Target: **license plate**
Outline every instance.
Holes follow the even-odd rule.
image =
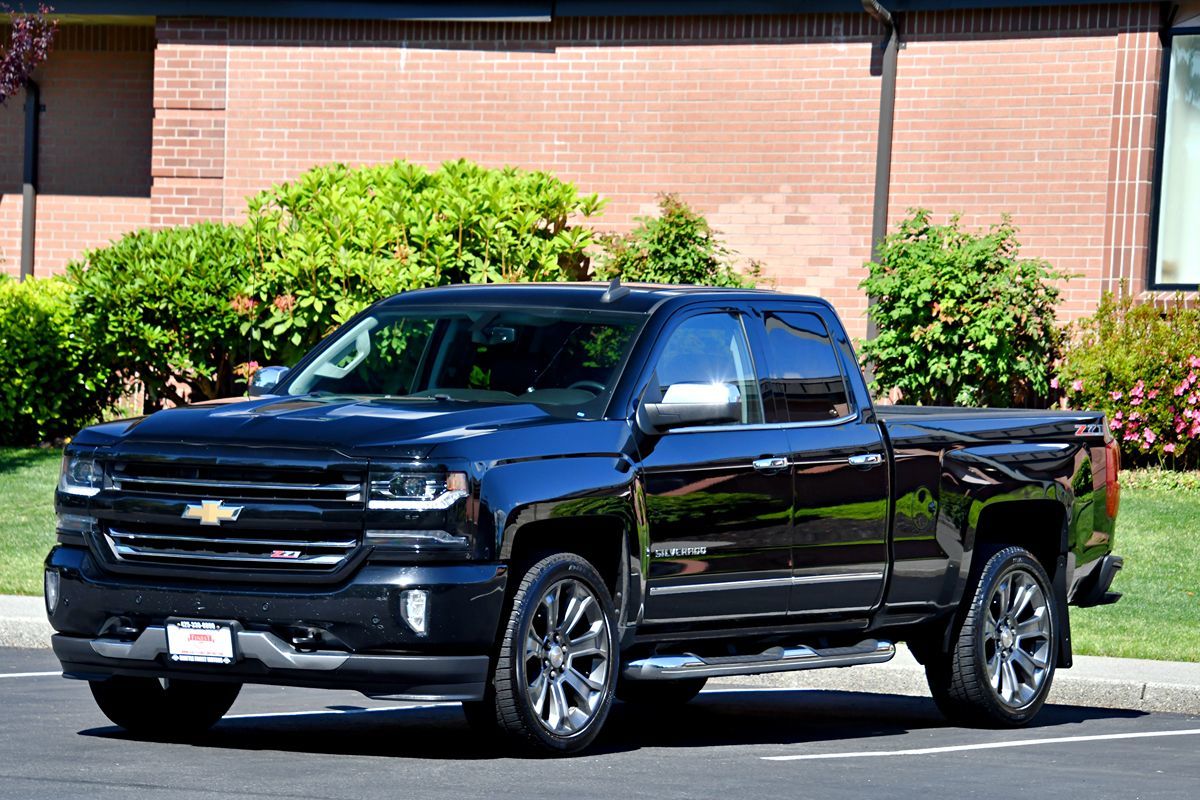
[[[166,624],[168,653],[172,661],[183,662],[221,664],[232,664],[234,659],[233,631],[228,623],[199,620],[176,620]]]

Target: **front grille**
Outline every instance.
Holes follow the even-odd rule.
[[[157,530],[140,524],[132,529],[109,527],[104,534],[105,541],[116,562],[134,565],[177,567],[196,567],[251,570],[291,570],[309,573],[334,571],[345,562],[359,545],[358,537],[350,533],[327,533],[313,537],[301,533],[274,531],[207,531],[203,529],[189,529],[185,532]]]
[[[249,581],[274,575],[280,580],[336,580],[350,562],[362,554],[361,509],[365,509],[364,492],[367,471],[350,467],[293,466],[279,467],[120,460],[108,464],[106,491],[100,496],[112,509],[99,514],[101,526],[91,543],[112,570],[180,576],[191,570],[217,571]]]
[[[272,468],[144,462],[117,462],[110,465],[109,474],[113,490],[185,498],[219,497],[229,500],[239,500],[362,503],[364,476],[361,472],[334,469]]]

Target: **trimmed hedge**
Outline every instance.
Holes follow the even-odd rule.
[[[251,277],[251,266],[244,248],[240,227],[203,222],[197,225],[131,233],[108,246],[93,250],[68,267],[68,277],[75,288],[74,301],[78,330],[90,342],[95,358],[109,370],[131,380],[140,380],[145,389],[147,411],[161,406],[163,399],[178,404],[228,396],[241,390],[235,383],[234,366],[255,356],[256,351],[239,331],[240,319],[231,301]]]
[[[111,375],[93,356],[87,342],[75,333],[76,326],[71,301],[71,287],[61,278],[31,279],[21,283],[0,275],[0,444],[35,444],[70,434],[99,417],[109,404]]]

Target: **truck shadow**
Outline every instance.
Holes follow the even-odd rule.
[[[929,698],[815,690],[754,690],[724,689],[704,693],[687,705],[664,708],[639,707],[616,703],[600,738],[585,757],[648,748],[689,748],[758,745],[793,745],[816,742],[877,740],[926,729],[952,729]],[[455,760],[482,760],[519,757],[493,738],[470,729],[457,705],[386,708],[332,707],[332,711],[227,718],[190,744],[203,748]],[[1137,719],[1147,712],[1047,705],[1027,730],[1051,729],[1056,731],[1096,720]],[[109,738],[133,738],[117,727],[82,730],[79,735]],[[1012,732],[982,731],[975,735],[1009,737]],[[933,744],[954,744],[955,738]]]

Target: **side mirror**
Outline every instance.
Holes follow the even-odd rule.
[[[736,385],[720,383],[680,383],[669,385],[660,402],[643,402],[638,411],[638,424],[646,432],[658,432],[685,426],[740,422],[742,417],[742,403],[740,391]]]
[[[274,388],[286,375],[289,371],[289,367],[277,366],[269,366],[259,369],[253,376],[249,389],[250,398],[269,395]]]

